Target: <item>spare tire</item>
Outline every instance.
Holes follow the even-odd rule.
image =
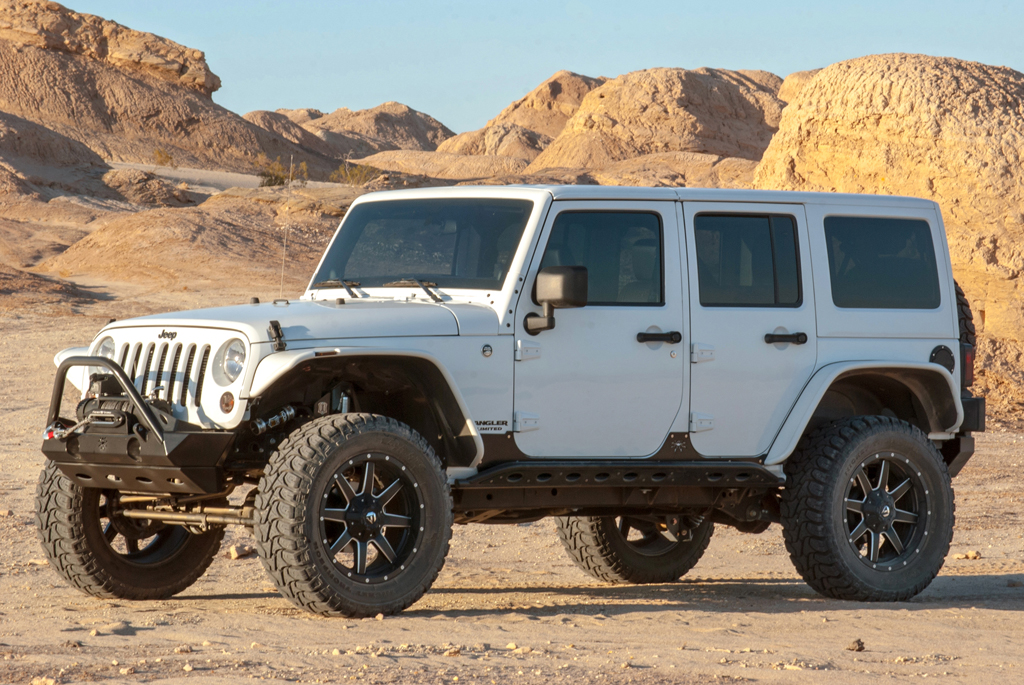
[[[962,343],[967,343],[973,346],[976,346],[976,330],[971,309],[970,304],[962,288],[954,281],[956,294],[958,321],[959,325],[959,338]]]

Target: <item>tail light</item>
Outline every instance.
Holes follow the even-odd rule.
[[[975,350],[973,345],[966,343],[961,343],[960,347],[961,351],[961,388],[969,387],[973,384],[975,376],[974,369]]]

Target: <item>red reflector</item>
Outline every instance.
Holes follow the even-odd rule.
[[[965,388],[973,385],[974,379],[974,362],[975,354],[974,347],[966,344],[964,352],[964,369],[962,383]]]
[[[48,430],[46,435],[47,439],[53,439],[54,437],[54,433],[52,430]]]

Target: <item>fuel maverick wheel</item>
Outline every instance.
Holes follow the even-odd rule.
[[[319,418],[294,431],[271,458],[257,495],[255,535],[262,562],[281,592],[296,605],[320,614],[359,617],[396,613],[418,600],[436,579],[448,551],[452,525],[452,500],[442,464],[425,440],[406,425],[389,418],[367,414],[345,414]]]
[[[674,582],[695,566],[707,548],[714,529],[710,518],[698,516],[651,516],[631,515],[616,517],[597,517],[569,516],[556,518],[556,530],[569,556],[579,568],[589,575],[604,582],[641,584]]]
[[[121,495],[116,491],[81,487],[66,478],[51,461],[40,475],[36,499],[36,522],[43,549],[52,567],[73,586],[86,593],[98,597],[137,600],[166,599],[188,588],[206,571],[220,547],[224,532],[223,527],[214,527],[203,533],[195,534],[183,527],[121,516]]]
[[[921,592],[937,575],[948,552],[954,523],[954,499],[948,471],[939,453],[921,430],[897,419],[881,416],[862,416],[830,423],[807,436],[785,466],[787,481],[781,504],[785,543],[796,568],[813,588],[825,596],[862,601],[903,601]]]

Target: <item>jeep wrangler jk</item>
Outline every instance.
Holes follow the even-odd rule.
[[[756,534],[780,522],[788,551],[801,576],[822,595],[850,600],[900,601],[920,593],[940,571],[955,525],[952,480],[974,452],[973,432],[984,430],[984,399],[972,396],[974,328],[968,302],[954,282],[941,214],[936,203],[912,198],[754,191],[557,186],[551,187],[466,187],[373,193],[354,201],[301,298],[152,316],[109,323],[88,347],[61,351],[41,450],[48,459],[37,489],[37,522],[50,565],[71,584],[96,597],[162,599],[188,588],[210,565],[228,524],[252,528],[261,562],[285,598],[314,613],[354,616],[397,613],[421,598],[443,567],[454,523],[516,523],[553,517],[568,554],[585,573],[606,582],[661,583],[676,581],[700,560],[718,523]],[[68,378],[84,394],[73,414],[61,407]]]

